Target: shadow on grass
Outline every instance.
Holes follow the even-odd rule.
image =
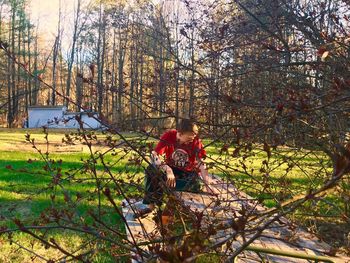
[[[88,242],[89,244],[96,253],[91,257],[91,262],[115,262],[115,258],[112,253],[119,254],[125,254],[129,252],[119,247],[119,251],[115,249],[116,245],[126,239],[126,235],[124,223],[120,216],[111,205],[101,205],[100,209],[95,205],[91,205],[82,203],[72,208],[69,203],[57,201],[54,205],[54,210],[58,212],[65,212],[68,210],[72,212],[71,216],[71,222],[67,223],[67,218],[62,217],[58,224],[54,222],[47,224],[38,223],[42,214],[52,217],[49,209],[52,205],[51,200],[13,200],[4,198],[0,198],[0,213],[3,219],[0,222],[0,228],[18,229],[18,227],[12,220],[16,218],[20,220],[26,226],[32,226],[36,225],[45,226],[56,226],[61,225],[66,227],[69,226],[83,230],[89,229],[105,237],[115,242],[97,240],[95,235],[71,230],[65,230],[64,227],[47,230],[35,230],[36,233],[48,240],[52,238],[66,246],[68,251],[73,251],[78,246],[77,242],[82,244]],[[10,257],[14,256],[10,245],[6,235],[0,235],[0,241],[4,244],[0,253],[0,259],[6,252],[6,246]],[[32,243],[27,241],[33,238],[21,231],[15,231],[12,236],[19,243]],[[92,212],[97,218],[100,211],[100,219],[105,225],[98,224],[90,214]],[[118,258],[118,262],[128,262],[128,256]],[[14,257],[11,262],[21,262]],[[27,252],[28,256],[25,261],[30,259],[30,254]],[[120,198],[115,202],[120,205]],[[12,248],[17,246],[12,245]],[[120,235],[116,234],[117,231]]]

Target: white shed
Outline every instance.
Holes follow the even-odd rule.
[[[28,109],[28,128],[39,128],[45,126],[52,128],[52,127],[59,128],[56,126],[59,126],[59,121],[63,119],[62,118],[66,110],[66,106],[29,106]]]
[[[98,129],[102,128],[101,123],[97,120],[99,115],[95,112],[67,112],[67,108],[64,106],[29,106],[28,109],[28,128],[39,128],[45,126],[51,128],[79,128],[79,124],[76,118],[78,115],[83,123],[83,127],[87,129]]]
[[[79,124],[76,118],[77,115],[83,123],[83,128],[90,129],[97,129],[101,128],[101,123],[95,119],[99,118],[98,117],[98,114],[94,112],[90,113],[86,112],[66,112],[64,115],[63,119],[63,123],[64,127],[62,128],[79,128]]]

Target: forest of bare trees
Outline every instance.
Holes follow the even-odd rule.
[[[194,117],[207,125],[210,131],[230,125],[243,127],[265,125],[283,137],[286,128],[298,129],[306,123],[297,119],[316,107],[325,108],[320,117],[333,129],[343,129],[347,122],[340,113],[326,107],[339,99],[343,106],[344,87],[348,85],[347,75],[348,37],[348,2],[341,1],[244,1],[166,1],[155,4],[149,1],[124,2],[120,1],[76,1],[71,39],[63,39],[62,23],[58,22],[56,35],[50,50],[42,50],[40,44],[41,35],[37,31],[26,10],[26,1],[22,0],[1,1],[1,46],[16,57],[16,61],[4,55],[1,60],[1,125],[8,127],[20,127],[30,105],[66,105],[73,111],[85,110],[96,111],[104,118],[121,128],[133,130],[146,128],[145,118]],[[70,43],[68,50],[62,50],[62,40]],[[42,86],[40,79],[50,84],[52,89]],[[296,121],[285,121],[287,115]],[[29,78],[27,71],[34,76]],[[333,132],[325,129],[325,133]]]
[[[71,39],[63,39],[62,23],[58,22],[56,35],[50,50],[41,50],[40,41],[41,37],[26,11],[26,0],[1,1],[1,46],[16,57],[16,61],[4,55],[1,60],[1,125],[7,127],[20,127],[30,105],[66,105],[73,111],[86,110],[95,111],[110,122],[124,129],[144,129],[146,124],[145,119],[173,117],[195,117],[211,131],[229,125],[246,127],[264,124],[282,136],[287,127],[296,130],[306,123],[297,119],[304,111],[324,107],[320,117],[333,129],[343,129],[348,121],[342,119],[341,114],[326,107],[337,101],[346,107],[344,87],[348,85],[347,75],[348,37],[348,3],[344,1],[251,1],[165,1],[157,4],[147,1],[126,2],[120,1],[76,1]],[[62,40],[69,42],[69,48],[62,49]],[[52,89],[42,86],[41,79],[51,85]],[[287,115],[296,121],[285,121]],[[336,117],[330,123],[329,115]],[[29,78],[27,71],[34,76]],[[325,133],[333,132],[325,129]]]

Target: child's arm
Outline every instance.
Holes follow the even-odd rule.
[[[209,180],[209,174],[205,164],[203,161],[204,160],[201,160],[199,168],[200,169],[200,173],[204,182],[207,183]]]
[[[213,181],[209,175],[208,171],[205,164],[203,160],[200,161],[200,165],[199,167],[201,176],[208,191],[214,194],[218,194],[219,192],[214,188],[209,186],[213,183]]]
[[[158,168],[162,171],[166,173],[167,177],[167,180],[166,185],[169,187],[175,187],[176,183],[175,177],[172,170],[166,163],[162,161],[157,153],[158,152],[152,151],[151,156],[151,160],[153,165]]]

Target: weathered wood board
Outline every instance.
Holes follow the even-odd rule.
[[[201,193],[200,194],[183,192],[177,192],[176,196],[181,199],[184,205],[193,211],[202,211],[209,220],[213,219],[228,223],[228,225],[233,218],[237,217],[237,213],[243,209],[246,211],[253,211],[257,214],[265,212],[266,208],[258,204],[255,200],[244,193],[239,191],[231,184],[224,182],[213,175],[215,183],[214,187],[221,193],[217,196]],[[327,256],[331,250],[331,247],[300,227],[293,224],[283,217],[269,225],[262,233],[251,245],[255,247],[274,249],[282,251],[295,252],[311,255]],[[129,226],[126,229],[128,236],[130,242],[141,244],[146,241],[157,240],[161,240],[162,236],[156,222],[156,216],[153,212],[144,218],[135,219],[134,215],[135,209],[143,205],[141,201],[129,200],[129,204],[124,200],[123,213]],[[142,251],[132,251],[133,262],[144,262],[153,257],[146,246],[141,246]],[[238,257],[238,262],[261,262],[261,259],[257,253],[250,251],[243,251]],[[264,259],[270,262],[308,262],[304,259],[299,259],[289,258],[282,256],[263,254]],[[230,236],[234,230],[231,228],[219,231],[213,239],[213,242],[219,242]],[[249,229],[254,229],[255,224],[260,227],[262,218],[256,217],[256,219],[249,221],[247,225]],[[329,257],[335,262],[350,262],[350,258],[338,254],[336,257]],[[232,250],[241,246],[243,239],[241,236],[236,236],[235,241],[232,242]],[[244,236],[245,240],[249,240],[257,231],[251,231]],[[264,218],[265,221],[271,219],[274,215]]]

